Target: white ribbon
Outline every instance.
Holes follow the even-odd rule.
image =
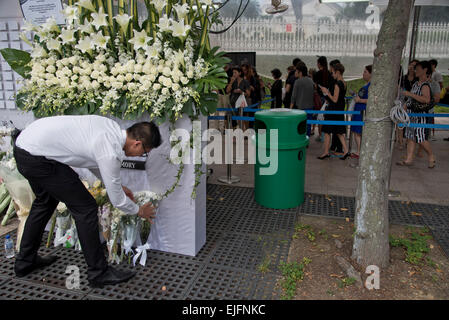
[[[140,261],[139,263],[143,266],[145,266],[147,257],[147,253],[146,251],[150,249],[150,245],[148,243],[144,243],[146,244],[137,247],[136,249],[136,253],[133,258],[133,263],[134,267],[137,260],[139,257],[140,255]]]

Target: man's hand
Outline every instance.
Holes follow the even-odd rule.
[[[128,196],[131,200],[135,202],[135,200],[133,194],[129,189],[124,186],[122,186],[124,193],[125,191],[126,196]]]
[[[151,223],[152,224],[154,223],[152,219],[154,219],[156,214],[156,208],[151,204],[153,203],[147,203],[139,208],[138,216],[145,219]]]

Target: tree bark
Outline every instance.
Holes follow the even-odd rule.
[[[373,73],[367,106],[365,125],[363,131],[356,201],[355,231],[352,255],[352,259],[362,266],[375,265],[382,269],[389,265],[389,230],[388,207],[389,178],[391,161],[390,142],[392,130],[392,125],[390,121],[373,122],[368,120],[388,117],[397,95],[399,73],[403,49],[406,41],[413,0],[395,0],[389,2],[379,34],[377,41],[377,47],[374,53]]]

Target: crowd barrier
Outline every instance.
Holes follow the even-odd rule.
[[[307,124],[346,126],[365,126],[365,121],[342,121],[320,120],[307,120]],[[266,109],[253,108],[272,101],[275,99],[269,99],[256,104],[254,104],[244,108],[217,108],[217,111],[238,112],[242,110],[245,112],[258,112]],[[435,129],[444,129],[449,130],[449,125],[445,124],[421,124],[413,123],[407,124],[399,123],[398,127],[426,128]],[[303,110],[309,114],[330,114],[353,115],[360,115],[360,111],[332,111],[310,110]],[[449,114],[440,114],[428,113],[424,114],[416,113],[409,113],[409,117],[419,117],[438,118],[449,117]],[[231,119],[238,121],[254,121],[254,117],[242,116],[232,116]],[[209,116],[208,120],[225,120],[226,116]],[[437,106],[448,107],[449,109],[449,105],[443,104],[437,104]],[[352,99],[352,97],[346,97],[346,99]]]

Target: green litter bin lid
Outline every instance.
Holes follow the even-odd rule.
[[[291,109],[281,108],[279,109],[273,109],[261,111],[255,113],[255,129],[257,134],[259,129],[266,129],[267,136],[270,137],[269,130],[272,129],[278,129],[278,149],[292,149],[300,147],[309,142],[306,134],[307,132],[307,115],[305,111],[296,109]],[[261,142],[264,146],[266,143],[266,139],[265,135],[255,135],[260,137]],[[271,148],[269,141],[267,148]]]

